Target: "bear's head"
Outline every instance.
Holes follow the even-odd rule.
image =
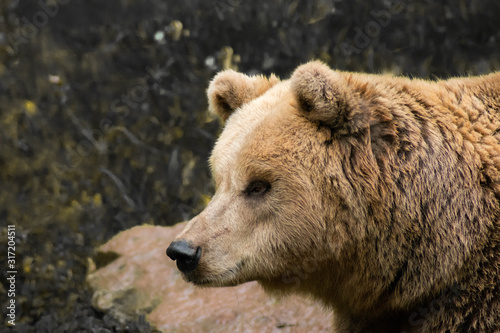
[[[290,80],[280,81],[275,77],[249,76],[229,70],[219,73],[212,81],[207,91],[210,111],[220,116],[225,125],[211,155],[210,164],[216,187],[216,193],[204,211],[190,221],[185,229],[169,247],[169,255],[175,259],[186,280],[201,286],[230,286],[257,279],[268,290],[309,289],[315,276],[327,274],[319,270],[327,269],[329,278],[333,280],[342,278],[335,272],[349,269],[341,259],[352,255],[344,246],[351,240],[351,233],[355,233],[358,239],[363,237],[365,227],[352,225],[357,231],[344,229],[354,219],[349,213],[350,205],[362,204],[354,199],[354,188],[364,184],[353,185],[344,173],[341,138],[363,132],[368,122],[366,113],[353,96],[343,75],[318,62],[312,62],[297,68]],[[371,173],[366,165],[364,172]]]

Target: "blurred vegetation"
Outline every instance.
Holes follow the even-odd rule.
[[[219,130],[219,122],[206,113],[205,90],[211,77],[222,68],[233,68],[250,74],[274,72],[285,78],[300,64],[314,58],[321,59],[338,69],[372,72],[384,72],[428,78],[487,73],[500,68],[500,2],[496,0],[423,1],[383,0],[246,1],[236,0],[202,1],[67,0],[0,1],[0,246],[6,249],[6,224],[17,225],[17,328],[24,332],[78,332],[100,327],[102,332],[150,330],[144,322],[122,323],[91,309],[90,294],[84,282],[88,259],[96,247],[120,231],[142,223],[170,225],[194,216],[205,206],[214,191],[206,161]],[[6,250],[1,250],[0,257],[2,265],[0,295],[4,296],[6,285]],[[6,308],[2,297],[2,312]]]

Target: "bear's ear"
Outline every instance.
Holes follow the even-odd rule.
[[[216,114],[225,122],[230,115],[238,108],[261,95],[274,85],[280,81],[276,76],[272,75],[268,78],[261,76],[250,76],[230,70],[226,70],[217,74],[212,81],[207,89],[207,93],[210,111]]]
[[[291,78],[291,88],[297,99],[298,104],[301,111],[305,117],[314,122],[318,122],[331,128],[342,134],[348,134],[356,132],[364,126],[367,122],[367,115],[362,113],[359,107],[359,102],[355,96],[354,92],[347,82],[345,73],[332,70],[322,62],[316,61],[302,65],[296,69]]]

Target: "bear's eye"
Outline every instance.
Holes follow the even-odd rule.
[[[250,183],[245,192],[250,196],[257,196],[261,195],[265,193],[270,189],[270,185],[268,182],[262,181],[255,181],[251,183]]]

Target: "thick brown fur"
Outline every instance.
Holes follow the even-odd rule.
[[[342,332],[500,332],[500,72],[480,77],[458,78],[437,82],[335,71],[320,62],[312,62],[299,67],[289,80],[254,78],[233,72],[221,72],[208,89],[210,108],[227,122],[210,160],[217,189],[214,197],[205,210],[191,221],[179,237],[202,249],[199,265],[184,278],[200,286],[229,286],[257,279],[267,291],[277,294],[296,293],[312,296],[334,311],[334,331]]]

